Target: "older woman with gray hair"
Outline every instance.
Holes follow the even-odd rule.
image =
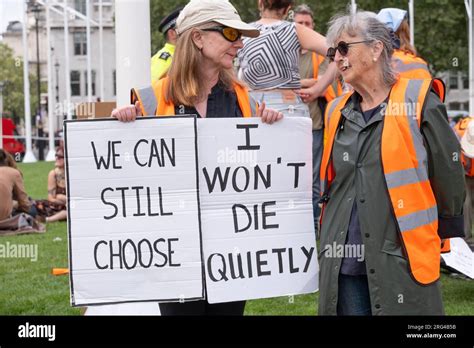
[[[369,12],[358,12],[352,15],[339,15],[331,20],[327,39],[330,46],[327,57],[335,61],[344,80],[352,86],[354,91],[337,98],[328,105],[325,117],[325,145],[321,166],[321,186],[323,209],[321,220],[319,315],[439,315],[444,313],[439,283],[441,243],[443,239],[461,235],[463,230],[462,207],[465,193],[459,145],[448,123],[446,111],[442,102],[444,91],[442,83],[436,80],[411,80],[399,78],[392,69],[391,62],[393,50],[389,30]]]

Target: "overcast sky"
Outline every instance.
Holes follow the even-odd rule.
[[[15,20],[22,20],[22,10],[23,0],[0,0],[0,34],[4,32],[9,22]]]

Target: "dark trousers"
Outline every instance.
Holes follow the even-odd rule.
[[[349,275],[339,274],[338,289],[338,294],[337,315],[368,316],[372,315],[371,313],[370,292],[369,294],[367,275],[361,275],[353,276]]]
[[[244,312],[246,301],[231,302],[215,304],[210,304],[204,300],[199,301],[193,301],[181,303],[162,303],[159,305],[162,316],[188,316],[198,315],[202,316],[206,315],[227,316],[242,316]]]

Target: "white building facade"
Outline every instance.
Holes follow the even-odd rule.
[[[446,105],[449,110],[457,110],[469,112],[469,77],[467,72],[457,71],[452,71],[450,72],[446,72],[441,74],[442,79],[445,81],[447,89]]]
[[[71,97],[69,106],[74,114],[75,106],[88,101],[87,80],[87,55],[86,22],[73,14],[69,13],[68,22],[69,29],[68,39],[69,72],[65,68],[65,58],[64,19],[62,15],[50,9],[52,82],[52,97],[42,92],[42,99],[43,109],[48,99],[49,114],[55,116],[55,130],[61,129],[63,120],[66,114],[67,103],[66,90],[66,74],[69,74]],[[100,96],[100,50],[99,27],[91,23],[90,45],[91,53],[92,101],[116,101],[116,74],[114,12],[114,0],[102,0],[103,56],[103,72],[104,82],[102,99]],[[47,71],[47,56],[46,9],[40,5],[41,10],[38,23],[39,31],[40,72],[42,83],[47,84],[48,80]],[[31,2],[28,6],[28,45],[30,74],[36,75],[37,67],[36,24]],[[15,56],[23,57],[22,35],[21,22],[11,22],[3,35],[3,42],[13,49]],[[86,11],[86,0],[49,0],[58,11],[63,12],[61,5],[54,5],[54,2],[62,4],[67,3],[68,6],[85,15]],[[89,12],[93,21],[99,23],[99,0],[89,0],[90,8]],[[44,117],[43,124],[47,125],[47,115],[43,113]]]

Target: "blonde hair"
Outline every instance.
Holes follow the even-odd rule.
[[[400,49],[406,52],[408,52],[414,55],[418,55],[415,47],[411,45],[410,40],[410,28],[407,19],[403,20],[399,27],[395,33],[398,37],[400,40]]]
[[[175,105],[181,105],[192,106],[201,99],[205,97],[202,87],[203,83],[201,79],[200,70],[203,59],[202,53],[193,41],[192,36],[196,29],[203,29],[217,24],[212,22],[189,29],[180,35],[177,42],[173,59],[168,75],[169,79],[169,83],[165,91],[165,98],[167,102],[171,101]],[[219,74],[219,81],[227,90],[233,90],[233,85],[236,84],[243,86],[243,82],[239,82],[232,67],[231,69],[222,69]]]

